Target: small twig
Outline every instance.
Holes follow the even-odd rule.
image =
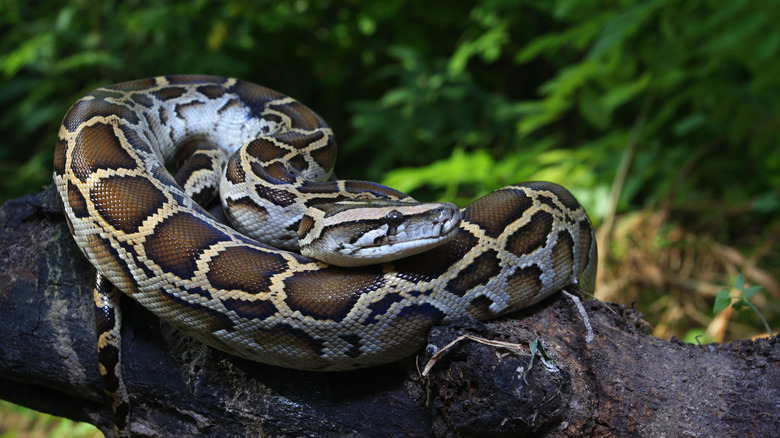
[[[590,323],[589,318],[583,305],[581,301],[577,296],[570,293],[565,290],[561,292],[571,299],[575,304],[582,318],[587,331],[586,339],[586,343],[589,343],[593,341],[594,336],[591,324]]]
[[[507,342],[488,339],[468,334],[460,336],[440,349],[440,350],[431,357],[422,372],[422,377],[426,377],[431,369],[444,353],[444,352],[452,347],[459,342],[466,339],[481,343],[486,345],[518,351],[523,349],[525,346],[521,344]]]

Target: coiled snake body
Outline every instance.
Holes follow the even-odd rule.
[[[254,236],[273,235],[271,240],[291,246],[298,229],[312,227],[307,218],[285,216],[292,210],[304,211],[308,203],[348,199],[392,198],[409,201],[405,195],[369,182],[328,181],[335,157],[331,131],[320,117],[295,100],[265,88],[239,80],[204,76],[175,76],[128,82],[96,90],[74,104],[62,123],[55,154],[54,179],[65,208],[67,220],[76,243],[99,273],[96,291],[102,374],[108,393],[124,392],[112,378],[119,375],[118,324],[112,285],[182,331],[224,352],[272,365],[311,370],[343,370],[390,362],[411,354],[423,345],[429,327],[466,314],[485,320],[532,304],[569,285],[591,289],[596,271],[596,244],[588,216],[570,192],[552,183],[536,182],[505,187],[477,200],[461,211],[462,219],[449,241],[424,253],[381,264],[359,267],[337,267],[258,242],[217,221],[192,199],[224,165],[223,151],[232,153],[248,142],[223,174],[222,201],[230,218],[239,223],[252,211],[271,220],[282,232],[255,226]],[[176,182],[164,167],[182,148],[194,151],[187,180]],[[250,142],[264,137],[264,147]],[[119,399],[113,408],[125,409]]]

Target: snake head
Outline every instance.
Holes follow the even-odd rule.
[[[394,260],[423,252],[444,244],[456,236],[461,217],[458,207],[451,203],[423,203],[387,200],[358,201],[345,201],[309,207],[302,219],[299,230],[299,241],[301,254],[334,265],[350,267],[380,263]]]

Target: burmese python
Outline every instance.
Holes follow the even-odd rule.
[[[574,283],[587,290],[592,288],[596,270],[596,246],[591,223],[583,208],[567,190],[553,183],[535,182],[508,186],[480,198],[461,211],[462,219],[443,244],[421,254],[363,267],[337,267],[289,251],[271,248],[218,222],[192,199],[206,202],[221,172],[226,180],[221,187],[222,203],[230,219],[256,239],[267,236],[284,248],[296,249],[298,232],[310,241],[329,235],[329,225],[315,224],[314,215],[363,227],[363,220],[339,218],[346,208],[304,210],[310,204],[326,205],[333,201],[360,204],[375,198],[398,199],[402,206],[368,219],[384,224],[385,235],[367,238],[385,244],[387,231],[398,228],[407,214],[414,218],[420,211],[399,212],[411,198],[374,183],[330,179],[336,151],[330,129],[318,115],[286,95],[240,80],[206,76],[172,76],[128,82],[98,89],[76,102],[62,121],[55,154],[54,177],[75,242],[99,273],[94,297],[98,306],[99,353],[105,389],[113,398],[120,434],[124,429],[128,407],[121,379],[116,287],[180,330],[222,351],[263,363],[307,370],[344,370],[390,362],[412,354],[424,345],[429,327],[466,314],[485,320],[530,305]],[[165,166],[181,155],[179,175],[174,180]],[[245,219],[250,213],[268,219],[272,226],[254,225]],[[246,144],[225,166],[226,156]]]

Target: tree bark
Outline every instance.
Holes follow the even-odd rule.
[[[648,324],[633,311],[621,306],[592,301],[585,304],[596,336],[592,343],[585,343],[585,326],[573,303],[560,293],[537,305],[487,324],[466,320],[432,330],[426,351],[398,363],[352,372],[318,373],[289,370],[249,362],[211,349],[173,330],[130,299],[124,299],[123,353],[124,373],[132,403],[130,429],[134,436],[262,436],[465,436],[533,436],[556,437],[603,436],[775,436],[780,419],[780,344],[777,337],[717,345],[694,345],[651,337]],[[43,192],[6,202],[0,210],[0,319],[0,398],[43,411],[94,424],[111,436],[110,405],[99,382],[91,289],[95,274],[70,237],[55,191],[50,187]],[[430,373],[424,378],[419,371],[434,353],[464,333],[519,344],[519,351],[463,339],[438,357]],[[527,346],[532,343],[541,346],[533,357]],[[543,361],[542,350],[551,361]]]

